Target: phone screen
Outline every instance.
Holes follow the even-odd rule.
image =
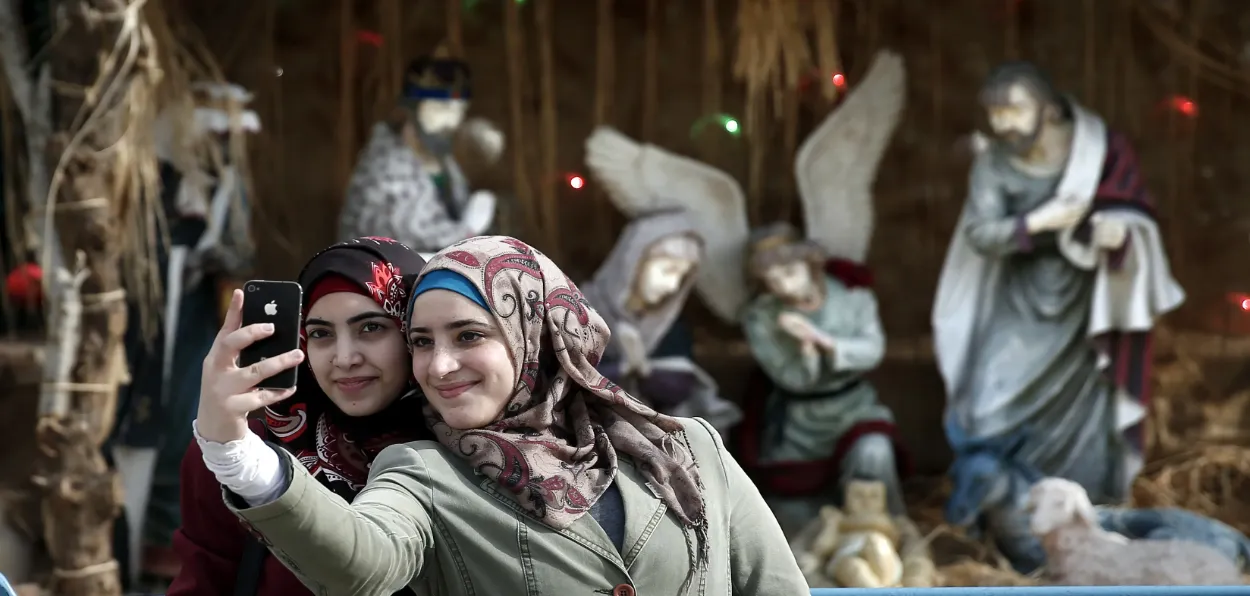
[[[253,280],[244,283],[244,300],[242,308],[242,326],[267,322],[274,325],[274,334],[258,341],[240,351],[238,366],[242,368],[270,358],[276,357],[299,347],[302,304],[302,288],[297,282]],[[298,365],[257,383],[257,388],[276,389],[288,389],[296,386]]]

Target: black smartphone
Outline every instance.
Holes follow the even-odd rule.
[[[271,323],[275,326],[273,334],[254,343],[240,352],[238,367],[245,368],[261,361],[279,356],[300,347],[300,328],[302,316],[302,288],[297,282],[281,281],[252,280],[244,283],[244,301],[241,314],[242,326],[263,323]],[[274,389],[288,389],[296,386],[298,365],[257,383],[257,388]]]

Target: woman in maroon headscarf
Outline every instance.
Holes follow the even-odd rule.
[[[364,486],[372,459],[386,446],[430,437],[422,415],[422,397],[413,379],[402,319],[413,281],[426,263],[409,247],[386,238],[362,238],[333,245],[312,258],[298,277],[305,294],[303,348],[306,354],[300,375],[301,383],[293,396],[266,409],[264,419],[251,421],[253,431],[290,451],[318,481],[350,502]],[[168,596],[213,595],[259,596],[311,594],[307,589],[251,535],[222,503],[221,485],[204,463],[200,447],[193,441],[182,461],[181,505],[184,523],[174,536],[174,546],[183,567],[167,592]]]

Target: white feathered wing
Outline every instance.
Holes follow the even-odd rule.
[[[872,239],[874,216],[872,188],[880,162],[890,139],[898,124],[905,101],[905,70],[902,58],[892,51],[880,51],[876,56],[862,82],[852,90],[840,106],[811,133],[800,148],[795,160],[795,173],[808,238],[818,243],[833,256],[863,263]]]
[[[698,161],[675,154],[650,144],[642,144],[607,126],[598,126],[585,143],[586,163],[593,178],[601,184],[614,204],[630,217],[662,209],[681,209],[690,213],[705,242],[705,259],[698,271],[696,290],[714,313],[728,321],[736,321],[738,313],[749,297],[744,275],[743,256],[749,232],[745,196],[738,182],[727,173]]]

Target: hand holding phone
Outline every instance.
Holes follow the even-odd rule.
[[[253,280],[245,283],[241,325],[270,324],[274,332],[269,336],[258,340],[240,350],[238,367],[245,368],[299,348],[302,301],[302,288],[297,282]],[[297,383],[297,368],[291,367],[259,382],[256,387],[266,389],[293,389]]]
[[[262,321],[244,325],[245,290],[233,291],[223,325],[204,361],[201,389],[196,425],[199,435],[209,441],[224,443],[244,438],[249,431],[247,420],[249,413],[287,398],[295,393],[296,366],[304,360],[304,353],[298,348],[301,293],[297,284],[290,284],[295,286],[294,302],[289,287],[272,294],[255,290],[249,293],[258,295],[247,309],[255,308]],[[258,282],[247,282],[245,289]]]

